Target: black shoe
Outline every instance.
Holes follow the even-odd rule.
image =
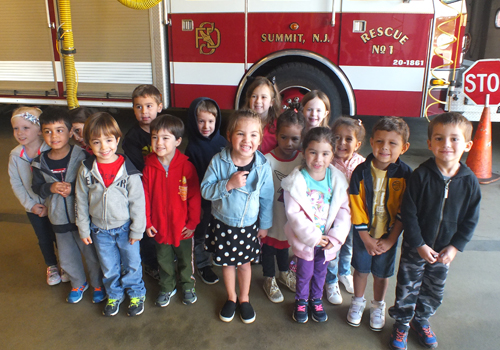
[[[298,299],[300,300],[295,300],[295,306],[294,311],[292,315],[292,317],[296,322],[301,323],[306,323],[308,320],[308,304],[306,300],[304,299]]]
[[[140,296],[142,297],[132,297],[130,300],[130,304],[128,309],[127,316],[137,316],[142,314],[144,310],[144,302],[146,297],[144,296]]]
[[[235,313],[236,307],[236,303],[230,300],[227,300],[220,312],[219,316],[220,318],[223,322],[230,322],[233,320]]]
[[[158,281],[160,281],[160,277],[159,270],[158,268],[154,268],[147,265],[144,265],[144,269],[145,273],[154,279]]]
[[[256,314],[253,308],[249,302],[242,302],[244,303],[240,303],[240,317],[244,324],[249,324],[255,321],[256,315]]]
[[[211,285],[217,283],[219,280],[218,276],[215,274],[210,266],[207,266],[200,269],[198,269],[198,274],[201,278],[204,283]]]
[[[325,322],[328,320],[328,316],[324,310],[322,300],[318,298],[319,299],[313,299],[309,301],[309,305],[311,309],[311,312],[313,321],[318,322]]]

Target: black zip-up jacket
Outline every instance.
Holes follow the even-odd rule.
[[[419,166],[413,173],[409,180],[401,208],[402,220],[404,228],[404,240],[413,248],[417,248],[426,244],[437,252],[451,244],[461,252],[471,239],[479,218],[481,192],[477,178],[465,164],[461,163],[457,174],[448,180],[444,180],[443,176],[437,167],[434,158],[430,158]]]

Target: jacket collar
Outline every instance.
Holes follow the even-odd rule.
[[[221,160],[226,161],[224,162],[229,163],[233,164],[233,160],[232,162],[230,147],[226,147],[220,152],[221,156]],[[257,166],[261,166],[267,162],[269,162],[267,160],[261,152],[257,150],[255,153],[255,160],[254,165]]]

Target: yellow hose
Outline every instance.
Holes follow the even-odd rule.
[[[133,9],[142,10],[149,9],[155,6],[161,2],[163,0],[118,0],[120,3],[129,8]]]
[[[70,1],[68,0],[59,0],[59,5],[60,21],[63,34],[61,35],[62,41],[61,55],[63,56],[65,76],[67,100],[69,109],[79,108],[79,104],[77,98],[77,81],[74,57],[75,50],[73,37],[71,16]]]

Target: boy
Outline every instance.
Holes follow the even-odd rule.
[[[192,274],[194,270],[192,256],[193,242],[192,238],[194,230],[200,221],[200,213],[201,199],[199,183],[195,168],[177,148],[181,144],[184,126],[179,118],[169,115],[161,115],[151,124],[152,144],[153,153],[146,157],[145,166],[143,173],[143,183],[146,200],[146,218],[147,222],[146,231],[149,236],[154,238],[156,242],[157,255],[160,268],[160,292],[156,301],[156,306],[165,307],[169,304],[172,296],[176,294],[176,271],[174,257],[178,259],[177,266],[181,285],[184,293],[183,303],[187,305],[192,304],[197,300],[195,289],[195,280]]]
[[[143,313],[146,290],[142,278],[142,272],[138,241],[142,238],[145,227],[145,202],[140,173],[126,157],[116,154],[119,141],[122,134],[115,119],[107,113],[100,112],[92,115],[86,120],[83,134],[85,141],[91,148],[94,155],[85,160],[79,170],[76,189],[76,221],[80,231],[80,238],[88,246],[94,242],[104,275],[103,280],[109,300],[103,310],[103,316],[113,316],[118,313],[126,289],[130,299],[127,316],[136,316]]]
[[[123,142],[122,147],[125,154],[133,164],[138,171],[142,172],[144,167],[144,157],[151,153],[151,147],[150,124],[162,110],[163,106],[161,100],[162,96],[158,89],[152,85],[139,85],[134,90],[132,96],[133,110],[138,123],[129,130],[125,136]],[[145,272],[155,279],[159,279],[157,258],[154,244],[154,240],[145,235],[140,243],[141,256]]]
[[[404,229],[402,249],[399,269],[397,277],[396,298],[394,306],[389,309],[389,315],[396,320],[390,340],[390,349],[406,349],[408,331],[410,327],[415,331],[421,344],[428,348],[436,348],[438,343],[428,321],[442,302],[445,283],[449,268],[458,251],[463,251],[465,246],[471,239],[479,217],[481,195],[477,178],[467,166],[460,162],[463,153],[471,149],[472,124],[459,113],[444,113],[435,117],[428,126],[428,146],[434,156],[419,166],[411,176],[403,200],[401,213]]]
[[[32,189],[34,193],[45,199],[49,218],[55,233],[61,267],[68,275],[71,283],[72,289],[67,298],[67,303],[78,303],[82,298],[85,291],[88,287],[81,254],[83,253],[89,273],[91,285],[94,287],[93,302],[98,303],[105,299],[105,293],[102,287],[102,274],[97,255],[94,247],[84,245],[79,238],[78,229],[75,224],[75,211],[74,194],[77,171],[81,163],[87,156],[81,147],[69,145],[69,141],[72,136],[71,125],[68,111],[58,108],[48,108],[39,119],[44,140],[51,149],[42,153],[32,161],[33,175]]]
[[[221,116],[219,108],[215,101],[204,97],[194,99],[189,108],[188,113],[187,128],[190,136],[188,144],[185,151],[185,154],[196,169],[199,181],[203,179],[206,170],[213,156],[221,151],[227,144],[227,140],[220,135]],[[194,233],[194,252],[198,273],[204,283],[209,284],[214,284],[219,281],[218,277],[213,271],[211,267],[210,254],[205,251],[205,238],[211,218],[211,202],[202,199],[202,218]]]
[[[364,296],[368,275],[371,271],[374,281],[373,288],[374,299],[371,303],[370,314],[370,328],[375,331],[381,331],[385,324],[385,297],[388,285],[388,278],[394,274],[395,257],[398,238],[403,228],[399,213],[403,194],[406,187],[406,183],[411,173],[411,168],[400,160],[399,156],[405,153],[409,147],[409,127],[401,118],[385,117],[378,120],[373,128],[370,143],[373,152],[353,172],[350,184],[350,200],[353,228],[353,250],[352,265],[354,269],[353,279],[354,285],[354,293],[347,317],[347,322],[354,327],[359,327],[366,302]]]

